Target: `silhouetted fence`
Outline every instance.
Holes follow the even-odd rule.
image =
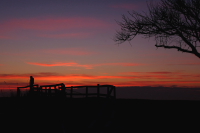
[[[88,98],[89,97],[94,97],[101,98],[99,97],[112,98],[116,98],[116,90],[115,86],[111,85],[99,85],[99,84],[96,86],[76,86],[66,87],[65,86],[66,90],[70,90],[70,92],[65,94],[67,95],[67,97],[73,98],[75,95],[75,97],[80,96]],[[82,89],[82,92],[76,92],[78,91],[75,91],[79,89]],[[104,91],[101,90],[104,88]],[[105,90],[106,88],[106,92]],[[96,93],[95,91],[96,89]]]
[[[32,87],[29,86],[26,86],[22,87],[17,87],[17,97],[18,97],[22,96],[22,92],[21,89],[25,89],[23,88],[27,89]],[[33,88],[39,88],[39,85],[33,85]],[[31,88],[29,91],[31,92]]]
[[[108,98],[116,98],[116,87],[112,85],[99,85],[99,84],[96,86],[76,86],[66,87],[65,84],[61,83],[62,84],[46,85],[38,86],[40,85],[34,85],[22,87],[17,87],[17,96],[20,97],[22,96],[21,89],[24,88],[30,88],[28,94],[28,96],[37,97],[61,97],[72,98],[83,97],[87,98],[90,97],[94,97],[101,98],[99,97]]]

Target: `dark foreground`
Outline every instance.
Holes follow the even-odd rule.
[[[107,133],[118,133],[141,132],[179,132],[183,131],[188,132],[200,132],[200,101],[170,101],[148,100],[120,99],[114,100],[90,98],[91,99],[70,99],[42,98],[39,99],[23,98],[18,99],[14,98],[0,98],[0,132],[5,133],[18,133],[16,132],[25,133],[71,133],[76,132]]]

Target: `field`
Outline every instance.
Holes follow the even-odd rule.
[[[47,133],[51,132],[55,133],[80,132],[98,132],[121,133],[138,131],[143,132],[152,131],[156,132],[171,131],[178,132],[187,130],[191,132],[194,131],[198,132],[200,130],[199,128],[200,108],[199,110],[200,101],[167,100],[152,100],[120,99],[113,100],[109,99],[102,99],[92,98],[86,99],[82,98],[74,99],[68,99],[42,98],[38,99],[32,98],[16,98],[1,98],[0,101],[1,108],[0,112],[1,118],[1,130],[7,132],[21,132]]]

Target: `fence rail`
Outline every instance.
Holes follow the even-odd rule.
[[[24,88],[29,88],[29,96],[42,97],[53,97],[57,96],[59,97],[74,98],[79,97],[81,96],[86,98],[90,97],[94,97],[101,98],[99,97],[108,98],[116,98],[116,87],[112,85],[101,85],[97,84],[97,86],[76,86],[66,87],[65,84],[61,83],[62,84],[46,85],[41,85],[43,86],[36,85],[20,87],[17,87],[17,96],[20,97],[22,96],[21,89]],[[80,88],[83,91],[81,92],[77,92]],[[102,88],[104,88],[104,93],[102,92]],[[90,91],[92,90],[93,92]],[[95,91],[97,92],[94,92]]]

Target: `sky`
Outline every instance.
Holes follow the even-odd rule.
[[[191,54],[179,52],[176,50],[160,48],[155,48],[155,39],[145,39],[141,36],[134,38],[130,43],[126,42],[122,44],[117,44],[114,40],[115,34],[120,28],[116,21],[122,21],[122,14],[128,15],[128,11],[134,10],[139,12],[146,11],[146,0],[1,0],[0,3],[0,89],[9,89],[18,87],[28,85],[30,76],[35,77],[35,84],[41,85],[63,83],[67,86],[85,85],[108,84],[118,86],[164,86],[169,87],[173,86],[182,87],[200,87],[200,59]]]

